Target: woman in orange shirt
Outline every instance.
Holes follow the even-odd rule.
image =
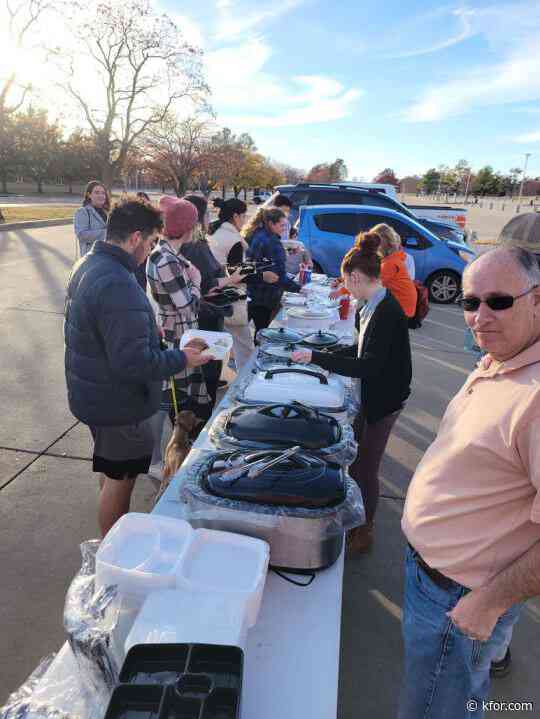
[[[417,291],[406,267],[406,253],[402,250],[401,238],[395,230],[386,224],[378,224],[367,233],[359,233],[355,243],[358,247],[366,235],[372,236],[376,235],[379,239],[379,253],[381,257],[381,282],[394,296],[401,306],[405,315],[409,318],[413,318],[416,312],[417,298]]]

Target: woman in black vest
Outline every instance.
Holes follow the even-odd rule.
[[[353,425],[358,446],[357,457],[349,468],[349,475],[360,485],[366,510],[366,525],[351,531],[347,539],[349,555],[369,550],[372,542],[373,524],[379,496],[379,467],[392,429],[409,395],[412,376],[411,354],[407,319],[398,302],[380,281],[381,260],[378,254],[380,239],[376,233],[364,233],[359,245],[351,249],[344,258],[341,269],[344,285],[354,298],[366,302],[357,315],[358,345],[349,347],[339,353],[331,354],[314,351],[299,350],[291,355],[294,361],[312,363],[334,373],[356,379],[355,394],[358,405],[358,411]]]

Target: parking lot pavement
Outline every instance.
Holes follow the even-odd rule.
[[[467,229],[476,232],[481,242],[495,243],[504,225],[516,215],[517,202],[511,202],[502,198],[493,201],[487,200],[481,201],[477,204],[467,204]],[[459,203],[434,203],[431,198],[419,198],[413,195],[405,195],[401,200],[409,205],[424,205],[449,204],[456,207],[465,207]],[[529,203],[531,198],[527,198],[520,206],[520,213],[526,213],[534,210]]]
[[[97,485],[90,466],[91,446],[87,430],[75,422],[67,407],[63,374],[62,314],[63,293],[71,265],[74,244],[71,228],[65,227],[0,234],[0,319],[3,341],[0,368],[0,404],[4,409],[4,421],[0,422],[0,556],[1,582],[0,625],[4,649],[0,657],[0,705],[46,655],[58,649],[63,640],[62,613],[65,589],[79,565],[79,543],[96,535]],[[340,686],[340,718],[395,717],[402,668],[400,629],[404,543],[399,524],[405,493],[417,463],[434,436],[445,407],[474,365],[474,359],[463,351],[464,324],[460,311],[454,307],[433,307],[422,328],[411,333],[414,361],[413,394],[395,429],[381,468],[382,496],[376,530],[376,543],[373,553],[360,561],[347,562],[344,584]],[[540,603],[529,602],[514,639],[515,672],[495,685],[494,696],[510,700],[534,700],[540,708],[538,669],[540,658]],[[138,482],[133,508],[143,512],[151,506],[153,486],[146,478]]]

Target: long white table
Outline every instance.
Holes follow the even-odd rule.
[[[337,711],[342,593],[344,560],[343,553],[332,567],[318,573],[314,582],[308,587],[303,588],[292,585],[272,572],[268,573],[261,609],[257,623],[249,632],[245,659],[244,682],[242,696],[242,719],[335,719]],[[195,443],[189,455],[153,511],[164,516],[187,519],[187,507],[180,501],[180,489],[188,468],[207,450],[212,448],[208,435],[211,419]],[[46,686],[52,683],[67,690],[77,668],[72,654],[66,642],[41,682],[45,699],[50,698]],[[254,356],[215,410],[214,416],[233,402],[234,385],[253,368]],[[64,697],[53,703],[61,711],[85,716],[84,707],[72,699],[67,703]],[[338,334],[350,334],[352,321],[336,323]]]
[[[331,568],[318,573],[313,584],[305,588],[295,587],[270,571],[266,582],[261,609],[257,623],[249,632],[245,660],[244,684],[242,698],[242,719],[335,719],[337,708],[343,568],[343,554]],[[186,507],[179,499],[181,486],[187,468],[210,446],[207,427],[199,437],[180,471],[175,476],[154,511],[165,516],[187,519]],[[233,385],[216,411],[229,406]],[[250,362],[237,381],[253,367]]]

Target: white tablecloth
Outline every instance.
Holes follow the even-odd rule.
[[[249,631],[245,660],[244,684],[242,698],[242,719],[335,719],[337,710],[343,568],[343,554],[333,566],[317,574],[315,581],[307,588],[295,587],[270,571],[267,580],[257,625]],[[170,517],[185,518],[185,508],[179,499],[179,489],[185,475],[185,470],[202,452],[211,448],[206,427],[199,437],[182,468],[175,476],[154,511]],[[69,685],[77,670],[70,648],[65,643],[50,669],[41,681],[46,698],[49,693],[45,687],[52,681],[57,685]],[[353,316],[346,321],[337,323],[330,329],[345,338],[351,338],[353,329]],[[84,707],[74,705],[72,701],[66,706],[61,698],[53,703],[61,711],[84,716]],[[231,388],[214,413],[230,405]],[[242,373],[250,372],[254,357]]]

